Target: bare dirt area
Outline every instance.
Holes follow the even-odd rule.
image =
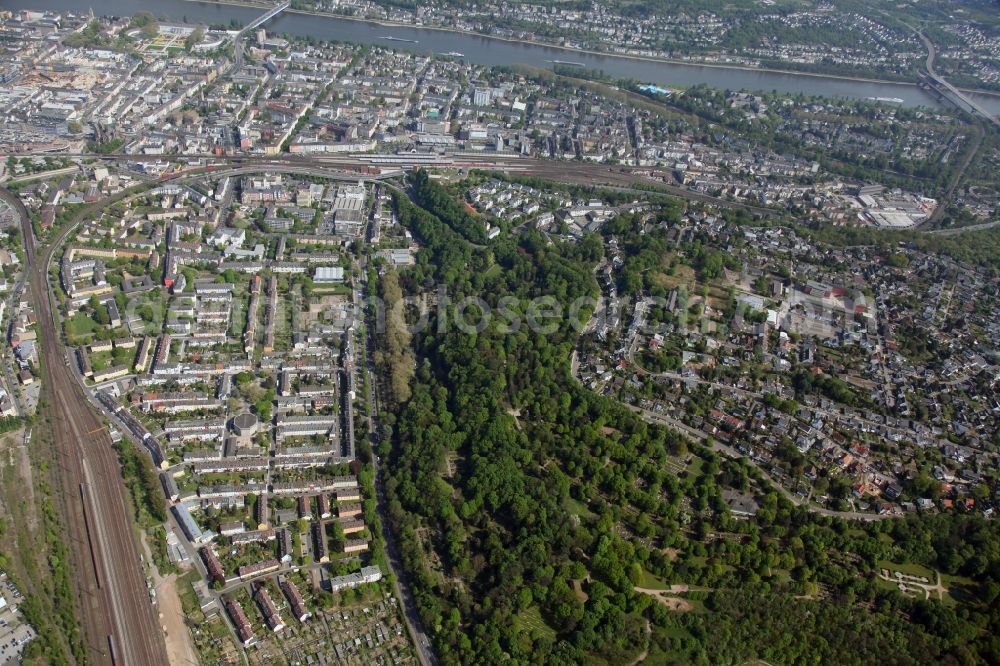
[[[658,600],[673,611],[685,612],[693,610],[693,605],[687,600],[677,597],[668,597],[663,595],[659,595]]]
[[[153,560],[149,540],[153,538],[143,532],[139,542],[149,567],[149,573],[155,588],[157,619],[163,631],[166,645],[168,663],[172,666],[187,666],[198,663],[197,652],[191,635],[186,623],[178,588],[178,574],[161,575]]]
[[[185,666],[198,662],[196,652],[186,625],[177,588],[177,574],[172,574],[159,582],[156,591],[159,609],[159,620],[163,628],[165,637],[168,661],[171,666]]]
[[[672,596],[674,594],[687,591],[687,585],[673,585],[670,590],[659,590],[635,587],[635,590],[654,597],[672,611],[685,612],[692,611],[694,608],[690,601],[680,597]],[[682,589],[673,589],[675,588],[684,588]]]

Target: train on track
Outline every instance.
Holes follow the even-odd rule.
[[[91,525],[88,516],[88,501],[86,483],[80,483],[79,485],[82,510],[90,555],[95,573],[96,582],[98,589],[103,588],[103,580],[101,570],[96,552],[94,546],[94,536],[91,531]]]
[[[110,634],[107,637],[109,648],[109,655],[111,659],[111,663],[114,665],[119,663],[117,657],[117,655],[113,638]]]

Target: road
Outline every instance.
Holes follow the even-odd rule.
[[[711,448],[714,452],[721,453],[732,459],[744,459],[759,471],[772,487],[776,489],[792,503],[814,513],[826,516],[852,520],[871,522],[897,517],[897,514],[876,514],[860,512],[838,511],[821,507],[811,504],[805,499],[791,492],[772,477],[765,469],[738,451],[727,445],[710,438],[704,433],[688,426],[682,422],[665,415],[631,405],[626,406],[640,414],[644,420],[673,428],[703,444],[707,444],[711,440]]]
[[[63,510],[67,517],[68,536],[76,551],[78,594],[83,622],[95,663],[111,663],[111,656],[102,647],[112,635],[120,664],[165,664],[165,645],[152,611],[124,498],[118,463],[107,432],[89,404],[83,388],[75,381],[58,334],[55,306],[47,287],[47,268],[54,249],[38,258],[29,221],[25,215],[22,220],[30,284],[39,324],[41,346],[44,356],[43,377],[48,403],[67,418],[54,419],[53,432],[62,463],[57,471],[62,487]],[[230,161],[232,168],[210,172],[170,174],[162,181],[240,174],[267,170],[355,180],[360,176],[346,172],[345,166],[364,166],[370,163],[359,159],[352,162],[286,159]],[[428,665],[437,664],[403,572],[399,550],[386,520],[384,526],[389,563],[421,663]],[[530,161],[536,172],[569,180],[596,183],[607,179],[621,186],[647,179],[639,174],[615,172],[596,166]],[[377,498],[382,516],[386,515],[387,501],[382,490],[380,465],[376,459]],[[100,207],[135,192],[135,188],[95,204]],[[69,225],[51,248],[57,248],[74,229]],[[860,514],[860,519],[874,519],[870,514]],[[81,217],[93,207],[86,207],[77,216]],[[369,396],[374,410],[376,396]]]
[[[1000,121],[987,110],[963,93],[937,73],[934,68],[934,61],[936,57],[936,50],[932,42],[921,32],[910,27],[923,42],[928,51],[925,66],[928,75],[933,82],[945,90],[966,106],[974,112],[1000,126]]]
[[[733,459],[742,459],[759,471],[769,484],[787,498],[790,502],[811,512],[826,516],[870,522],[897,517],[897,514],[877,514],[858,512],[839,511],[828,509],[811,504],[805,499],[793,493],[777,481],[761,466],[735,449],[711,438],[705,433],[689,426],[678,419],[633,405],[624,405],[636,413],[648,422],[670,427],[704,445],[711,443],[711,449]],[[580,384],[578,353],[574,350],[571,359],[571,376]]]
[[[11,356],[5,353],[0,363],[7,389],[14,403],[18,416],[27,416],[27,410],[22,398],[22,393],[11,364]],[[5,335],[9,331],[13,321],[14,311],[24,287],[27,273],[23,270],[6,302],[4,315],[7,320],[7,325],[4,330]],[[2,196],[8,194],[7,190],[0,188],[0,198],[7,198]]]
[[[613,168],[602,164],[541,159],[508,154],[470,156],[466,154],[444,154],[438,163],[426,165],[415,156],[412,162],[395,165],[402,169],[409,169],[421,166],[465,168],[477,168],[545,178],[574,184],[600,186],[645,197],[651,194],[672,195],[725,208],[742,209],[754,216],[777,216],[783,211],[724,199],[649,178],[649,167],[618,166]],[[203,168],[198,175],[217,177],[269,170],[306,175],[321,175],[328,178],[382,180],[394,174],[371,175],[358,173],[357,169],[381,166],[384,170],[393,168],[379,164],[377,155],[335,155],[307,156],[285,154],[274,157],[243,156],[221,157],[211,155],[189,156],[210,160],[214,163],[229,165],[212,171]],[[135,162],[135,155],[79,153],[65,155],[73,158],[96,159],[102,162]],[[195,175],[194,169],[184,172],[164,175],[159,181],[170,181]],[[651,189],[637,189],[638,183]]]
[[[291,2],[286,2],[273,8],[265,14],[259,17],[238,32],[234,38],[235,56],[234,63],[227,72],[227,75],[238,71],[242,68],[244,58],[242,41],[245,35],[250,31],[255,29],[289,7]]]
[[[925,63],[925,68],[930,81],[953,96],[952,103],[966,111],[971,109],[974,118],[982,117],[1000,126],[999,120],[937,74],[934,68],[934,61],[936,57],[936,50],[933,44],[923,33],[912,26],[908,26],[922,41],[927,49],[927,57]],[[946,192],[931,215],[917,227],[933,227],[942,217],[958,186],[962,181],[964,174],[982,146],[985,132],[983,127],[978,127],[983,123],[975,122],[971,126],[977,130],[973,146],[965,152],[963,160],[955,172]],[[962,108],[963,103],[969,108]]]
[[[385,541],[387,561],[395,581],[394,585],[396,597],[401,601],[408,630],[416,648],[418,658],[422,666],[434,666],[438,663],[432,649],[430,639],[425,631],[402,564],[400,550],[389,525],[388,512],[388,500],[385,493],[380,460],[377,455],[373,455],[377,506],[382,519],[383,537]],[[375,386],[375,376],[372,370],[374,366],[375,331],[373,326],[367,326],[365,330],[368,336],[363,345],[364,362],[356,365],[361,371],[367,374],[366,391],[366,401],[369,408],[368,422],[370,439],[375,439],[379,408]],[[355,303],[362,303],[362,288],[367,289],[367,279],[355,282],[354,292]],[[359,265],[354,264],[360,275],[365,276],[364,271]]]
[[[52,425],[53,445],[59,460],[52,471],[62,489],[57,494],[63,512],[68,544],[74,553],[74,579],[79,607],[78,612],[93,664],[166,665],[165,643],[152,608],[134,537],[132,519],[125,498],[118,461],[108,432],[72,374],[58,332],[54,300],[48,288],[47,268],[54,252],[73,229],[71,224],[41,257],[35,243],[30,220],[20,206],[25,255],[25,269],[37,319],[42,358],[43,400],[47,403]],[[109,648],[109,639],[114,646],[115,660]]]
[[[1000,226],[1000,220],[954,228],[932,229],[925,232],[929,235],[953,236],[971,232],[980,231]]]

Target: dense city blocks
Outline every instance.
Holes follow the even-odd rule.
[[[795,0],[552,2],[245,0],[224,3],[15,0],[0,11],[0,320],[6,340],[0,368],[0,663],[80,665],[587,664],[990,664],[1000,662],[1000,96],[1000,19],[989,0],[886,2]]]

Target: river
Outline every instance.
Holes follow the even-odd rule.
[[[703,84],[718,88],[860,98],[877,97],[902,99],[905,106],[939,106],[935,99],[914,85],[882,82],[867,82],[834,78],[671,63],[632,58],[600,55],[534,44],[502,40],[444,30],[395,26],[324,16],[284,13],[263,26],[270,32],[313,37],[318,39],[373,44],[422,52],[461,52],[468,62],[485,65],[506,65],[521,64],[550,68],[553,60],[578,63],[617,78],[632,78],[669,87]],[[92,5],[96,13],[123,16],[146,10],[173,21],[226,24],[235,19],[245,24],[264,13],[263,9],[183,0],[101,0],[96,3],[92,0],[0,0],[0,8],[86,12]],[[970,95],[994,114],[1000,114],[1000,96]],[[411,41],[389,41],[386,36]]]

